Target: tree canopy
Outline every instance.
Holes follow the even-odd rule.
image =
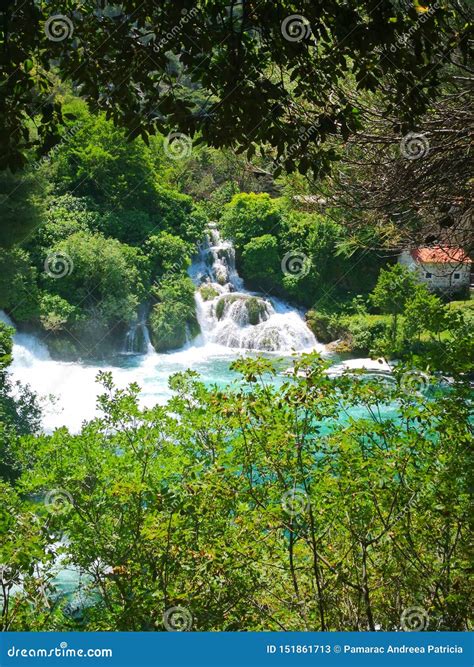
[[[309,169],[308,145],[318,146],[316,170],[323,174],[334,157],[332,137],[348,138],[360,126],[360,109],[348,98],[348,90],[375,92],[380,96],[380,113],[396,111],[402,127],[409,129],[426,110],[442,79],[440,73],[447,62],[466,63],[468,57],[469,11],[465,1],[351,0],[342,4],[339,0],[259,0],[153,1],[125,0],[112,5],[94,0],[37,3],[33,0],[2,2],[3,19],[0,30],[0,74],[3,81],[0,102],[3,125],[0,137],[1,166],[16,169],[25,164],[27,150],[36,145],[46,153],[58,139],[58,126],[64,121],[60,80],[70,82],[94,109],[106,111],[107,117],[127,128],[130,138],[148,135],[157,131],[183,133],[216,147],[231,146],[254,154],[254,145],[269,145],[285,168]]]

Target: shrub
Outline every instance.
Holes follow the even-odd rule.
[[[195,288],[189,276],[181,275],[163,281],[155,291],[157,301],[152,310],[150,317],[150,329],[152,342],[156,351],[163,352],[181,347],[185,344],[188,332],[193,337],[199,333],[199,328],[196,317],[194,295]]]
[[[192,251],[192,245],[186,242],[181,238],[167,232],[162,232],[157,235],[150,236],[145,246],[145,250],[150,260],[152,271],[152,277],[165,275],[163,274],[181,273],[187,269],[190,264],[190,255]]]
[[[4,309],[11,313],[15,321],[20,322],[33,320],[38,314],[37,301],[38,297],[37,272],[31,265],[29,254],[19,247],[15,247],[10,250],[0,249],[0,309]]]
[[[314,310],[310,310],[307,314],[307,323],[319,342],[324,343],[328,343],[333,341],[338,338],[344,333],[337,315],[332,315],[322,312],[318,312]]]
[[[59,279],[47,276],[43,280],[45,289],[51,293],[55,293],[79,308],[83,313],[92,312],[108,326],[120,321],[128,322],[133,319],[138,305],[145,297],[145,285],[148,281],[148,263],[141,251],[121,243],[115,239],[106,239],[102,235],[80,232],[74,234],[51,249],[51,253],[64,253],[66,261],[67,274]]]
[[[269,234],[277,234],[282,222],[282,213],[279,205],[266,194],[242,193],[234,196],[229,204],[225,205],[225,210],[221,220],[224,236],[233,240],[237,250],[241,252],[246,244],[253,238]]]
[[[41,295],[39,304],[40,314],[40,320],[45,330],[53,332],[64,330],[65,326],[74,320],[77,314],[77,309],[66,300],[59,296],[45,292]]]
[[[0,172],[0,194],[1,206],[0,229],[0,247],[10,247],[26,238],[41,222],[44,193],[48,186],[41,179],[41,175],[36,172],[26,172],[15,174],[3,168]]]
[[[358,354],[370,354],[373,349],[379,347],[381,342],[388,338],[390,328],[386,319],[375,316],[368,316],[359,315],[355,316],[341,317],[340,324],[344,333],[344,337],[348,338],[350,347],[352,352]]]
[[[281,280],[281,262],[278,249],[278,242],[275,236],[270,234],[266,234],[251,239],[243,248],[242,257],[242,273],[245,280],[258,288],[268,289],[279,284]]]

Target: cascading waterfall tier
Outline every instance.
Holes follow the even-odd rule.
[[[147,304],[142,304],[138,310],[136,321],[132,324],[126,334],[124,348],[121,354],[153,354],[155,351],[152,345],[148,328],[146,323],[147,315]]]
[[[196,296],[197,315],[203,338],[205,343],[214,343],[232,348],[267,351],[299,351],[318,347],[316,339],[299,313],[279,299],[268,299],[244,289],[243,282],[235,268],[235,250],[230,242],[221,238],[218,229],[214,225],[209,227],[204,241],[199,248],[199,254],[190,269],[190,275],[197,287]]]

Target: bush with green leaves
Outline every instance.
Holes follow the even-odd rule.
[[[29,387],[17,382],[13,382],[8,373],[8,368],[12,361],[13,339],[14,329],[0,321],[0,478],[10,480],[15,478],[18,472],[15,464],[15,460],[11,453],[11,448],[21,435],[38,432],[40,426],[41,408],[38,399]]]
[[[50,436],[24,439],[16,454],[23,468],[22,489],[33,494],[59,488],[69,500],[60,513],[49,514],[41,503],[35,510],[36,521],[54,535],[64,531],[68,538],[61,549],[91,583],[90,597],[78,630],[164,630],[163,613],[172,606],[185,608],[193,630],[400,630],[404,610],[416,606],[425,610],[430,630],[466,630],[469,626],[470,595],[469,502],[472,426],[469,421],[469,389],[457,378],[449,392],[439,391],[429,399],[403,380],[411,369],[401,367],[390,385],[356,376],[328,377],[325,364],[314,354],[298,359],[281,387],[272,384],[278,371],[268,359],[248,359],[235,362],[236,383],[224,389],[204,386],[193,371],[175,375],[170,382],[175,394],[167,406],[140,409],[137,385],[117,391],[109,373],[101,376],[105,391],[98,401],[103,414],[74,435],[61,428]],[[71,627],[72,619],[65,617],[62,626]]]
[[[153,307],[149,319],[151,339],[156,351],[161,352],[181,348],[186,342],[188,336],[194,337],[200,332],[196,317],[194,296],[195,287],[189,276],[177,274],[165,276],[155,289],[154,294],[157,301]]]
[[[42,325],[45,331],[56,333],[67,329],[67,325],[72,326],[76,320],[80,309],[72,305],[65,299],[55,294],[43,292],[40,297],[39,301],[40,319]]]
[[[337,315],[324,312],[320,312],[313,310],[309,310],[306,316],[306,320],[308,325],[320,343],[330,343],[340,337],[344,332],[339,319]]]
[[[70,236],[51,249],[52,253],[62,253],[66,256],[69,269],[68,274],[60,278],[44,275],[43,281],[50,289],[66,299],[73,299],[73,304],[85,311],[90,308],[100,313],[106,324],[120,318],[126,322],[132,320],[138,305],[145,295],[145,286],[149,280],[147,259],[140,250],[121,243],[115,239],[106,239],[102,235],[79,232]]]
[[[201,296],[204,301],[208,301],[212,300],[218,296],[219,296],[219,291],[210,285],[204,284],[199,288],[199,292]]]
[[[156,195],[152,163],[149,149],[141,140],[127,141],[127,135],[123,130],[114,126],[112,122],[106,119],[105,114],[90,114],[86,106],[75,99],[71,104],[71,110],[76,115],[75,119],[67,123],[69,131],[68,138],[59,145],[53,157],[53,176],[59,190],[63,192],[74,191],[77,196],[87,196],[98,202],[104,211],[112,209],[137,209],[152,212],[156,203]]]
[[[385,319],[375,316],[370,316],[358,315],[356,316],[340,318],[340,326],[345,332],[345,336],[348,340],[348,344],[351,351],[355,354],[371,354],[376,355],[378,350],[383,346],[384,342],[389,336],[390,328]],[[393,352],[390,356],[393,356]]]
[[[220,223],[224,236],[234,242],[237,252],[242,253],[245,245],[253,238],[271,234],[275,237],[280,230],[282,223],[282,213],[281,206],[267,194],[242,193],[234,196],[230,203],[226,205]]]
[[[47,211],[40,226],[36,230],[27,246],[32,254],[39,247],[40,249],[49,248],[64,239],[79,231],[98,231],[101,226],[101,215],[91,198],[85,197],[79,197],[70,193],[49,197]],[[39,263],[43,260],[40,256]]]
[[[270,234],[266,234],[251,239],[243,248],[242,255],[242,274],[250,286],[258,290],[269,290],[280,286],[282,276],[280,255],[278,247],[278,241],[276,237]]]
[[[422,333],[427,332],[433,337],[439,340],[442,332],[449,328],[450,313],[448,308],[439,297],[429,291],[425,285],[421,284],[416,286],[415,290],[411,297],[406,301],[404,311],[404,332],[407,337],[411,339],[417,337],[420,339]]]
[[[0,247],[0,309],[8,311],[16,322],[27,322],[35,319],[38,315],[38,303],[39,293],[37,279],[37,270],[32,264],[29,253],[17,245],[10,249],[4,249]]]
[[[19,490],[9,483],[0,479],[0,533],[2,537],[0,541],[1,582],[0,591],[0,631],[35,631],[48,627],[52,629],[56,627],[55,622],[64,622],[64,617],[60,611],[49,604],[48,598],[54,591],[52,584],[54,576],[54,557],[47,524],[44,520],[38,522],[37,509],[33,502],[26,500]]]
[[[94,356],[121,347],[125,328],[134,320],[138,306],[146,299],[150,278],[149,262],[141,250],[121,243],[115,239],[106,239],[100,234],[81,231],[73,234],[50,248],[47,254],[49,269],[41,274],[42,295],[41,300],[41,322],[47,329],[58,331],[68,324],[67,328],[72,337],[69,341],[76,347],[76,356]],[[63,275],[55,274],[55,257],[59,257],[57,267]]]
[[[360,355],[367,355],[378,351],[383,341],[388,337],[389,329],[386,319],[381,316],[357,314],[353,315],[332,314],[325,312],[317,312],[311,309],[307,314],[307,323],[320,343],[330,343],[340,339],[338,349],[342,351]]]
[[[196,207],[190,197],[167,186],[155,185],[155,203],[152,210],[148,211],[145,207],[139,208],[137,203],[135,208],[123,208],[108,210],[99,219],[98,231],[102,232],[105,236],[116,238],[125,243],[132,245],[140,246],[147,242],[150,237],[165,233],[169,233],[180,237],[187,242],[195,243],[201,239],[207,220],[206,216],[200,207]]]
[[[48,184],[39,174],[32,170],[16,174],[7,169],[2,169],[0,173],[0,199],[2,208],[0,220],[0,248],[8,248],[27,239],[40,224],[44,210],[44,195],[48,190]]]
[[[151,267],[152,278],[172,273],[184,273],[191,263],[190,257],[193,250],[193,245],[185,241],[181,237],[165,232],[160,233],[149,237],[144,247],[144,251],[149,259]]]
[[[392,325],[390,335],[390,342],[395,347],[398,331],[398,316],[403,313],[407,301],[415,295],[417,288],[417,281],[414,273],[400,264],[396,264],[388,268],[381,270],[376,284],[370,296],[372,304],[383,313],[392,315]]]
[[[206,220],[200,211],[195,208],[191,198],[171,186],[164,167],[162,142],[156,140],[148,147],[139,137],[132,140],[123,130],[118,128],[102,114],[90,114],[81,101],[69,102],[76,117],[69,125],[71,131],[67,139],[60,144],[52,157],[51,176],[59,193],[75,192],[75,196],[88,198],[100,214],[90,229],[132,245],[140,245],[154,232],[166,231],[177,234],[188,241],[196,242],[201,236]]]

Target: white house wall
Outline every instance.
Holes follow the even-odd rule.
[[[440,262],[436,263],[420,262],[415,261],[409,252],[405,251],[399,255],[398,262],[415,272],[420,283],[424,283],[430,288],[434,290],[441,290],[456,291],[468,287],[470,283],[470,279],[471,265],[467,263],[463,264],[455,262]],[[432,274],[428,278],[426,274]],[[454,277],[459,274],[459,278]]]

